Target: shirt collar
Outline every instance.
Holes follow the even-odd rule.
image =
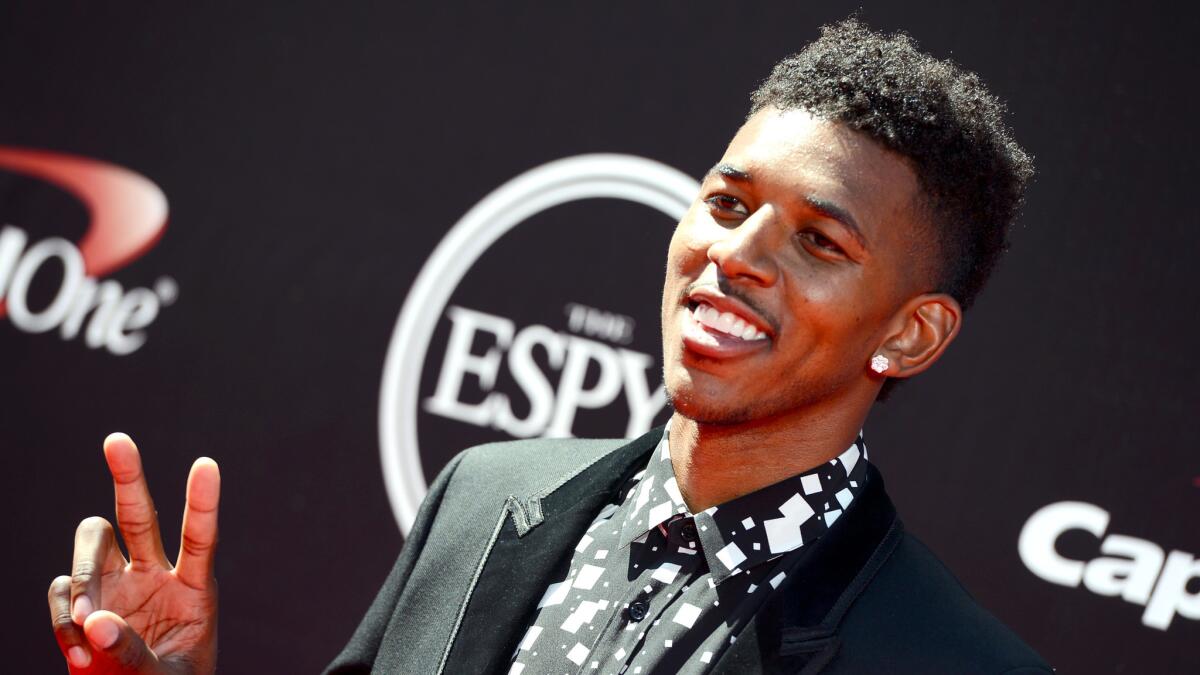
[[[708,563],[714,583],[720,583],[735,574],[812,542],[834,523],[862,490],[866,477],[866,450],[861,431],[854,443],[836,458],[802,473],[695,514],[688,510],[679,491],[671,460],[667,432],[652,453],[646,469],[635,477],[636,483],[626,495],[620,509],[623,513],[619,541],[621,547],[644,541],[649,531],[677,514],[694,518],[700,547]]]

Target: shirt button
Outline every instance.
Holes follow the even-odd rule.
[[[644,600],[636,600],[630,604],[627,610],[629,619],[634,622],[638,622],[645,618],[648,612],[648,603]]]
[[[687,523],[681,529],[680,534],[685,541],[691,542],[696,541],[698,535],[696,527],[693,523]]]

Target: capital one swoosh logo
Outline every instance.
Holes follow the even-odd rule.
[[[56,185],[83,202],[89,214],[88,229],[77,244],[54,236],[28,246],[28,233],[11,223],[0,228],[0,317],[7,315],[14,325],[25,332],[40,333],[58,328],[64,340],[82,334],[87,345],[94,348],[104,347],[114,354],[130,354],[146,341],[142,329],[156,317],[160,308],[174,300],[178,289],[169,277],[159,278],[154,290],[143,288],[122,289],[116,281],[97,279],[125,266],[152,248],[163,234],[169,216],[165,194],[149,179],[125,168],[94,159],[39,150],[0,146],[0,170],[26,175]],[[38,309],[29,308],[26,296],[36,274],[45,262],[58,258],[64,268],[62,282],[49,306]]]

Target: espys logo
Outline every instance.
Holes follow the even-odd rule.
[[[30,245],[28,232],[9,223],[0,228],[0,317],[6,315],[16,328],[27,333],[45,333],[57,328],[64,341],[81,335],[89,348],[103,348],[116,355],[132,354],[147,340],[143,329],[156,318],[161,307],[174,301],[178,288],[170,277],[159,278],[154,289],[140,288],[123,289],[115,280],[97,280],[139,258],[159,240],[167,222],[168,204],[162,191],[147,178],[121,167],[92,159],[36,150],[0,147],[0,169],[34,178],[56,185],[80,200],[89,212],[89,227],[77,245],[61,237],[48,237]],[[49,304],[37,309],[30,306],[30,290],[38,273],[53,259],[62,264],[62,279]]]
[[[537,323],[524,326],[498,313],[449,303],[456,289],[484,254],[514,228],[548,210],[582,200],[618,200],[645,206],[677,222],[689,207],[700,186],[694,179],[661,163],[629,155],[597,154],[566,158],[537,167],[503,184],[466,213],[446,234],[418,274],[405,301],[391,339],[383,373],[380,403],[381,460],[389,499],[402,532],[408,533],[427,488],[418,440],[418,413],[502,432],[510,437],[571,436],[580,411],[611,410],[625,420],[622,429],[627,437],[647,431],[666,403],[655,365],[659,358],[630,346],[635,320],[621,313],[569,301],[555,305],[547,296],[562,291],[555,283],[529,283],[535,296],[520,301],[549,306],[566,316],[565,332]],[[449,331],[432,395],[420,398],[422,375],[435,332],[445,319]],[[586,256],[592,253],[586,243],[575,246],[569,255]],[[468,377],[474,388],[473,400],[462,390]],[[576,239],[597,236],[582,230],[571,233]],[[508,391],[501,391],[497,379],[507,382]]]
[[[1045,506],[1033,514],[1022,529],[1019,540],[1019,554],[1026,566],[1045,581],[1069,587],[1077,587],[1082,583],[1090,591],[1105,596],[1120,597],[1129,602],[1145,607],[1142,624],[1160,630],[1166,630],[1177,614],[1189,619],[1200,619],[1200,593],[1188,593],[1188,585],[1200,578],[1200,562],[1191,554],[1176,549],[1165,555],[1163,548],[1149,541],[1121,534],[1106,534],[1111,514],[1096,505],[1074,501],[1064,501]],[[1062,535],[1073,530],[1085,531],[1101,541],[1100,552],[1105,555],[1088,561],[1069,559],[1058,552],[1056,545]]]

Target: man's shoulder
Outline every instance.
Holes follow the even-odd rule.
[[[453,481],[454,487],[480,490],[521,496],[547,493],[566,480],[584,471],[601,458],[629,443],[628,439],[539,438],[488,443],[465,449],[456,460]]]
[[[1045,661],[1014,632],[975,601],[958,580],[930,550],[914,536],[904,533],[894,551],[847,613],[840,630],[843,643],[838,663],[853,673],[855,663],[891,663],[904,673],[913,667],[928,673],[1052,673]]]
[[[536,438],[491,442],[474,446],[462,451],[464,462],[470,461],[491,468],[519,465],[523,462],[535,459],[564,467],[573,466],[582,461],[593,460],[630,442],[628,438]]]

